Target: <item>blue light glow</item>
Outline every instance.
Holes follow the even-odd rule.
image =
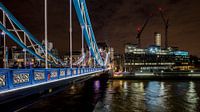
[[[189,53],[185,51],[176,51],[175,50],[174,55],[187,56],[189,55]]]

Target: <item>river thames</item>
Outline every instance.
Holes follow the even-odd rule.
[[[200,110],[200,81],[180,81],[176,80],[168,81],[170,80],[160,81],[136,80],[109,80],[103,79],[99,80],[91,80],[81,83],[70,86],[72,87],[67,88],[63,91],[57,93],[47,97],[45,97],[30,105],[25,108],[20,109],[17,111],[27,112],[25,111],[42,112],[48,111],[55,112],[175,112],[173,111],[182,112],[195,112]]]

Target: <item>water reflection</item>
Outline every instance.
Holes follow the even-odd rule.
[[[25,111],[35,111],[40,112],[49,111],[53,111],[60,112],[58,111],[71,112],[130,112],[177,112],[198,112],[200,109],[200,103],[199,99],[200,95],[200,81],[147,81],[141,80],[143,81],[137,80],[139,81],[133,80],[95,80],[77,84],[73,85],[68,89],[60,93],[50,97],[46,98],[24,110]]]
[[[149,82],[147,87],[145,91],[146,95],[145,96],[146,102],[145,102],[147,106],[148,111],[158,111],[163,110],[170,105],[167,104],[167,99],[170,97],[166,95],[169,88],[165,88],[165,86],[164,82],[151,81],[153,82]]]
[[[95,112],[137,112],[141,111],[158,112],[180,111],[194,112],[199,110],[199,93],[196,91],[200,88],[195,85],[200,82],[198,81],[195,82],[191,81],[186,82],[166,81],[143,81],[119,80],[115,80],[113,81],[109,81],[108,86],[105,97],[98,102],[94,111]],[[101,107],[102,108],[97,108],[97,107]]]
[[[199,98],[196,91],[195,87],[195,83],[193,82],[189,82],[189,87],[187,93],[186,91],[185,100],[187,104],[188,104],[186,108],[185,109],[189,112],[199,111],[196,109],[196,106],[198,106],[197,103],[198,105]]]
[[[99,80],[95,80],[97,81],[94,81],[94,90],[95,92],[99,92],[100,86],[101,85]]]

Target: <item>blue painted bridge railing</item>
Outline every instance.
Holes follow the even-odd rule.
[[[0,69],[0,94],[12,91],[30,87],[37,86],[44,84],[51,83],[62,80],[73,78],[89,74],[100,72],[104,70],[103,68],[53,68],[49,69],[39,68],[35,68],[33,69]]]

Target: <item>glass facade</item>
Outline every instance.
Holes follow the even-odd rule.
[[[136,71],[134,70],[147,69],[152,69],[156,70],[161,69],[173,69],[174,66],[179,66],[184,65],[184,66],[189,64],[189,53],[186,51],[171,50],[167,49],[168,50],[162,49],[158,46],[151,46],[145,49],[137,48],[133,45],[128,44],[128,45],[125,46],[125,60],[124,58],[125,71],[132,72]]]

